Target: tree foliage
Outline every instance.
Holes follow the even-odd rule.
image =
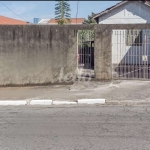
[[[70,22],[71,14],[69,12],[71,11],[70,6],[70,5],[67,0],[63,1],[65,0],[61,0],[60,2],[59,0],[57,4],[55,4],[55,19],[57,20],[58,24],[62,25]]]
[[[94,20],[96,19],[93,19],[93,18],[95,14],[95,13],[92,12],[91,15],[88,15],[88,19],[85,19],[83,23],[84,24],[96,24],[98,23]]]
[[[78,33],[78,39],[79,43],[85,42],[88,41],[94,41],[94,30],[79,30]]]
[[[79,40],[79,41],[83,41],[81,42],[86,41],[94,41],[94,30],[80,30],[79,32],[78,30]],[[91,15],[88,15],[88,19],[85,19],[83,23],[84,24],[98,24],[96,22],[93,18],[95,14],[92,12]]]

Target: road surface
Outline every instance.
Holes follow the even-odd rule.
[[[36,107],[0,107],[0,150],[150,150],[150,106],[95,106],[87,105],[85,106],[78,106]]]

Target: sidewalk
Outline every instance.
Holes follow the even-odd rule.
[[[13,100],[13,101],[22,100],[27,100],[25,101],[29,102],[32,100],[45,100],[62,101],[66,101],[75,102],[79,99],[105,99],[108,104],[116,104],[122,102],[131,102],[133,103],[138,101],[141,102],[148,102],[149,104],[150,98],[150,81],[136,81],[138,80],[133,81],[129,80],[120,81],[116,80],[118,81],[106,82],[98,82],[94,81],[86,82],[77,82],[72,85],[53,85],[45,86],[25,87],[6,87],[0,88],[0,101]]]

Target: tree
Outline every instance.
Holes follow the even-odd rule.
[[[85,19],[83,23],[84,24],[97,24],[95,20],[94,18],[93,20],[93,18],[95,14],[95,13],[92,12],[91,15],[88,15],[88,19]]]
[[[67,0],[66,1],[64,0],[60,1],[59,0],[57,4],[55,4],[55,15],[56,16],[55,19],[57,20],[58,24],[62,25],[70,22],[71,14],[69,12],[71,11],[70,6],[70,5]]]
[[[91,41],[94,41],[94,30],[79,30],[78,33],[79,37],[79,41],[89,41],[87,40]],[[92,12],[91,15],[88,15],[88,19],[85,19],[83,23],[84,24],[96,24],[98,23],[94,20],[96,19],[93,19],[93,18],[95,14]]]
[[[94,41],[94,30],[79,30],[78,33],[78,39],[79,43],[85,42],[88,41]]]

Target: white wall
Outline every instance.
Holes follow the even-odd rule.
[[[111,11],[106,14],[102,15],[104,16],[99,17],[99,24],[125,24],[142,23],[150,23],[150,6],[148,6],[140,2],[134,1],[130,1],[132,2],[127,2],[127,3],[122,5]]]

